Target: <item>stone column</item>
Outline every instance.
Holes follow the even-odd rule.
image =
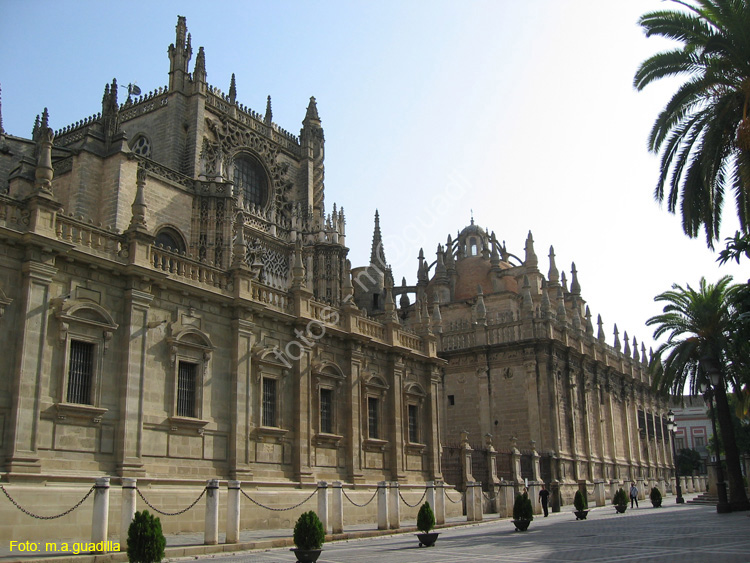
[[[680,476],[680,484],[682,491],[686,491],[687,493],[687,488],[686,477],[684,476]]]
[[[465,431],[460,432],[461,442],[461,447],[462,483],[460,483],[466,487],[474,481],[472,470],[472,462],[471,458],[473,449],[469,445],[468,437],[469,433]]]
[[[436,365],[431,369],[430,386],[430,391],[426,401],[428,407],[427,412],[430,422],[430,427],[426,429],[428,450],[427,454],[429,469],[429,474],[432,479],[437,480],[442,480],[440,452],[440,430],[442,426],[442,421],[440,417],[441,412],[440,408],[442,397],[442,378],[440,370]]]
[[[229,480],[228,486],[226,543],[238,543],[239,541],[241,512],[240,499],[240,491],[241,483],[237,480]]]
[[[605,482],[602,480],[597,480],[594,484],[594,489],[595,505],[599,507],[606,505],[605,492]]]
[[[219,501],[219,482],[217,479],[207,480],[206,491],[205,518],[204,537],[204,545],[214,545],[218,544],[218,523]]]
[[[249,402],[252,398],[251,391],[253,376],[253,346],[255,345],[254,324],[248,321],[240,319],[233,319],[231,324],[232,328],[232,340],[231,353],[232,359],[230,377],[231,392],[230,411],[231,416],[229,446],[229,460],[230,474],[234,479],[243,480],[248,480],[252,478],[249,449],[252,445],[248,438],[249,432],[247,412],[250,407]]]
[[[400,512],[399,483],[395,481],[390,483],[389,508],[389,525],[390,529],[400,529]]]
[[[426,484],[426,501],[432,509],[436,517],[436,524],[437,522],[436,510],[435,497],[435,481],[428,481]]]
[[[499,516],[512,517],[513,513],[513,507],[515,499],[515,484],[511,482],[503,481],[500,486],[500,494],[501,506],[498,510]]]
[[[342,483],[339,481],[333,481],[332,487],[331,525],[332,533],[337,534],[343,533],[344,526],[343,503],[343,492]]]
[[[523,481],[521,470],[521,455],[520,451],[516,447],[517,442],[517,438],[511,436],[511,467],[513,479],[517,487],[522,487]]]
[[[389,508],[388,487],[388,483],[384,481],[378,483],[377,497],[378,515],[378,530],[389,530]]]
[[[445,516],[446,512],[445,507],[445,491],[444,482],[440,481],[436,482],[435,499],[435,506],[434,511],[436,520],[436,524],[445,524]]]
[[[528,494],[531,501],[532,506],[532,510],[534,514],[540,514],[542,511],[541,507],[541,503],[538,496],[541,489],[540,483],[533,481],[529,483],[528,490]]]
[[[317,500],[318,500],[317,509],[317,514],[323,525],[323,529],[327,534],[330,530],[328,518],[328,484],[324,481],[318,481]]]
[[[102,542],[106,545],[108,534],[108,526],[110,477],[96,478],[94,496],[94,504],[92,514],[92,542],[96,544]],[[101,551],[106,551],[106,547],[105,549]]]
[[[121,491],[122,495],[121,504],[121,524],[120,543],[121,547],[127,544],[128,530],[136,511],[136,494],[137,480],[132,478],[123,477]]]
[[[561,501],[560,481],[554,479],[550,484],[550,508],[551,512],[555,513],[559,513],[561,511],[562,499]]]
[[[391,360],[392,380],[392,392],[387,394],[386,397],[391,406],[391,412],[393,417],[390,436],[390,455],[392,456],[391,471],[392,478],[396,480],[404,480],[406,477],[404,470],[405,461],[404,456],[404,438],[402,429],[404,422],[404,413],[403,396],[401,391],[403,386],[404,369],[405,365],[402,358],[398,355],[394,355]]]

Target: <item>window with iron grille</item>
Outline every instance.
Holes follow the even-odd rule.
[[[263,399],[262,410],[262,425],[268,427],[276,427],[276,380],[271,378],[263,378],[262,401]]]
[[[260,164],[253,159],[247,156],[238,156],[234,162],[234,179],[235,189],[243,194],[245,205],[252,203],[259,206],[264,205],[266,197],[267,188],[267,184],[265,172]]]
[[[95,344],[75,340],[71,340],[68,373],[68,382],[66,399],[68,403],[87,404],[92,404],[91,398],[91,394],[94,372],[94,360]]]
[[[408,405],[408,422],[409,442],[414,443],[419,443],[418,409],[418,405]]]
[[[197,364],[181,361],[180,360],[178,368],[177,407],[176,412],[177,416],[189,417],[196,418],[196,396]]]
[[[368,400],[368,434],[369,438],[379,439],[379,429],[378,410],[379,402],[377,398],[369,397]]]
[[[333,391],[330,389],[320,389],[320,431],[323,433],[333,434]]]

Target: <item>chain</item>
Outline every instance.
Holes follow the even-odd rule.
[[[1,484],[0,488],[5,495],[11,502],[14,506],[27,515],[40,520],[49,520],[62,517],[70,513],[79,507],[84,502],[85,502],[96,487],[92,486],[82,499],[72,507],[66,511],[60,514],[52,516],[43,516],[37,515],[27,510],[21,506],[13,499]]]
[[[493,500],[483,491],[482,490],[482,494],[486,500],[491,502]]]
[[[359,504],[354,501],[347,495],[346,490],[342,488],[343,495],[349,502],[355,506],[360,507],[365,507],[371,503],[374,500],[377,495],[377,489],[371,498],[365,503],[363,504]]]
[[[405,504],[410,508],[414,508],[420,504],[425,497],[427,492],[426,488],[422,496],[419,501],[418,500],[416,504],[409,504],[406,500],[401,493],[400,489],[399,491],[399,496],[404,503]]]
[[[277,512],[281,512],[291,510],[297,508],[312,498],[317,492],[317,487],[309,496],[299,503],[293,506],[286,508],[275,508],[266,506],[258,502],[253,499],[244,491],[240,488],[240,492],[249,500],[258,506],[265,509]]]
[[[462,492],[461,497],[460,499],[455,501],[451,499],[449,495],[448,496],[447,491],[444,491],[444,494],[447,499],[451,502],[455,504],[462,502],[463,498],[463,494]]]
[[[153,510],[158,513],[165,516],[174,516],[182,514],[193,508],[204,495],[207,489],[205,488],[194,502],[184,509],[173,513],[164,512],[160,510],[155,507],[145,498],[140,489],[136,487],[138,494],[143,501],[148,506]]]

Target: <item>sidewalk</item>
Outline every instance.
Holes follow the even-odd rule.
[[[548,519],[537,514],[528,533],[514,533],[510,519],[488,514],[482,523],[467,523],[465,517],[453,518],[437,530],[446,532],[442,536],[455,538],[468,534],[487,534],[481,528],[508,532],[507,537],[519,537],[538,542],[540,533],[568,545],[572,539],[597,537],[588,534],[604,527],[610,535],[614,524],[620,530],[624,524],[631,524],[647,518],[656,519],[646,534],[642,522],[637,528],[638,539],[643,540],[645,536],[651,537],[655,545],[671,544],[671,535],[688,533],[692,542],[697,537],[706,537],[705,531],[701,531],[701,519],[715,519],[715,508],[703,505],[675,505],[673,495],[664,498],[664,509],[653,510],[648,500],[641,501],[641,509],[628,510],[625,515],[616,515],[611,505],[593,508],[587,521],[576,522],[571,513],[573,506],[564,506],[561,513],[551,513]],[[166,560],[173,561],[186,557],[193,559],[207,557],[223,559],[222,554],[236,554],[226,560],[247,560],[252,553],[252,561],[295,561],[287,549],[293,546],[291,529],[249,530],[241,532],[239,544],[223,544],[224,534],[220,534],[219,545],[203,546],[203,533],[168,535],[167,539]],[[388,536],[395,542],[404,541],[407,545],[416,544],[412,534],[416,529],[416,521],[404,521],[400,530],[377,530],[375,525],[345,526],[345,533],[327,537],[326,554],[343,549],[350,543],[346,541],[384,536],[375,545],[386,545]],[[39,552],[23,558],[10,553],[8,545],[0,546],[0,559],[1,563],[40,561],[52,563],[103,563],[127,561],[125,551],[101,555],[57,556]],[[747,513],[734,513],[732,521],[744,526],[743,533],[734,535],[733,540],[742,540],[744,561],[750,561],[750,521],[746,520]],[[604,537],[601,541],[587,540],[586,545],[605,546],[613,541],[614,537]],[[690,523],[686,522],[675,528],[675,522],[669,516],[673,513],[682,517],[690,517]],[[250,550],[273,550],[276,559],[264,559],[259,552]],[[627,547],[617,559],[621,561],[640,559],[629,556]],[[436,562],[437,550],[420,550],[434,559],[424,559]],[[575,536],[566,537],[566,530],[572,524],[577,527]],[[381,561],[395,562],[390,552]],[[475,560],[497,560],[480,554]],[[535,560],[519,558],[517,552],[513,561]],[[441,539],[441,554],[447,542]],[[472,561],[463,557],[452,561]],[[697,495],[685,495],[686,501]],[[404,559],[405,563],[422,559]],[[664,526],[664,530],[658,530],[655,525]],[[348,561],[345,557],[335,561]],[[591,553],[590,558],[600,559]],[[675,537],[675,546],[680,544]]]

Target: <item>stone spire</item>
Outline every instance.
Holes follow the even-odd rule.
[[[382,271],[386,270],[387,263],[385,258],[378,211],[376,208],[374,226],[370,260],[370,264]]]
[[[538,268],[538,260],[534,250],[533,242],[533,237],[531,231],[529,231],[526,241],[525,246],[525,260],[524,264],[528,267],[534,269]]]
[[[385,318],[387,322],[399,323],[399,319],[397,314],[392,292],[393,284],[392,274],[390,271],[385,274],[385,293],[384,302]]]
[[[129,228],[130,230],[147,228],[146,217],[146,212],[147,208],[145,198],[144,191],[146,180],[146,170],[140,167],[137,170],[136,195],[133,203],[131,207],[132,214]]]
[[[419,262],[417,275],[418,283],[422,283],[426,284],[428,280],[426,269],[427,265],[424,256],[424,252],[422,248],[420,248],[418,258]]]
[[[403,310],[407,309],[410,305],[410,300],[407,291],[402,291],[399,302],[400,308]],[[406,288],[406,282],[405,277],[402,277],[402,285],[401,283],[402,288]]]
[[[602,319],[600,313],[597,320],[598,330],[597,338],[600,342],[604,343],[605,341],[605,334],[604,332]]]
[[[565,271],[564,271],[562,272],[561,273],[561,280],[562,288],[565,293],[569,293],[568,292],[567,280]]]
[[[543,279],[541,292],[542,296],[541,301],[541,312],[543,318],[549,318],[551,313],[551,304],[548,293],[548,286],[546,280]]]
[[[115,133],[119,130],[119,117],[118,88],[116,79],[113,79],[111,86],[106,84],[102,100],[102,108],[101,117],[105,136],[109,141]]]
[[[448,270],[455,270],[455,262],[453,254],[453,241],[450,233],[447,238],[445,254],[444,253],[446,268]]]
[[[245,262],[247,249],[244,233],[244,218],[241,211],[236,214],[235,222],[236,234],[232,249],[232,267],[237,268],[243,266]]]
[[[447,281],[447,272],[444,261],[444,253],[442,245],[438,244],[436,255],[436,260],[435,279],[442,281]]]
[[[556,315],[558,320],[564,323],[567,319],[567,311],[565,305],[564,296],[562,287],[558,286],[557,291],[557,310]]]
[[[229,90],[229,99],[232,104],[236,103],[237,92],[236,85],[235,73],[232,73],[231,78]]]
[[[434,328],[434,332],[438,333],[442,333],[442,318],[439,305],[439,300],[436,300],[434,305],[432,319],[432,323]]]
[[[206,82],[207,75],[206,71],[205,58],[205,54],[204,49],[201,45],[196,58],[196,62],[194,70],[193,77],[196,82]]]
[[[303,125],[313,124],[320,125],[320,120],[317,108],[315,96],[311,96],[309,104],[307,108],[305,117],[303,121]]]
[[[624,333],[624,352],[623,350],[624,355],[629,357],[631,353],[630,345],[628,335],[626,330]]]
[[[345,262],[344,276],[342,292],[344,307],[356,307],[354,303],[354,290],[351,278],[351,262],[347,259]]]
[[[585,311],[585,331],[588,336],[593,336],[594,332],[593,325],[591,319],[591,314],[589,306],[587,304]]]
[[[188,72],[188,65],[192,55],[191,38],[189,33],[187,33],[186,18],[183,16],[178,16],[178,21],[176,27],[175,43],[171,44],[168,49],[168,55],[170,60],[169,85],[169,90],[183,90],[187,84]]]
[[[613,347],[619,352],[621,349],[621,343],[619,337],[619,331],[616,323],[614,326],[614,340]]]
[[[550,265],[548,275],[548,279],[551,286],[558,286],[560,282],[559,277],[559,272],[556,266],[555,261],[555,255],[554,248],[551,244],[549,254],[549,261]]]
[[[271,96],[269,95],[268,94],[266,108],[264,119],[265,124],[271,126],[273,117],[272,113]]]
[[[639,360],[639,355],[636,337],[633,337],[633,356],[632,356],[636,361]]]
[[[572,274],[571,287],[571,293],[575,295],[581,295],[581,288],[578,280],[577,271],[575,264],[573,261],[571,270]]]
[[[534,308],[534,304],[531,295],[531,287],[529,279],[527,275],[524,275],[523,279],[522,292],[522,307],[524,312],[528,315],[533,316]]]
[[[499,270],[500,261],[500,257],[499,253],[497,249],[497,243],[496,236],[493,230],[490,237],[490,242],[491,250],[490,259],[491,265],[494,270]]]
[[[295,247],[294,260],[292,270],[292,289],[300,289],[305,287],[305,281],[306,273],[302,256],[302,242],[299,237],[295,242]]]
[[[644,364],[648,364],[646,353],[645,345],[642,341],[641,346],[641,362]]]
[[[579,331],[581,330],[582,326],[578,302],[575,294],[572,298],[572,316],[573,314],[572,322],[572,326],[574,330]]]
[[[52,165],[51,153],[54,136],[53,132],[48,124],[48,111],[45,107],[42,116],[41,122],[36,132],[38,155],[37,163],[35,171],[35,184],[37,191],[48,195],[52,195],[52,181],[54,171]]]

